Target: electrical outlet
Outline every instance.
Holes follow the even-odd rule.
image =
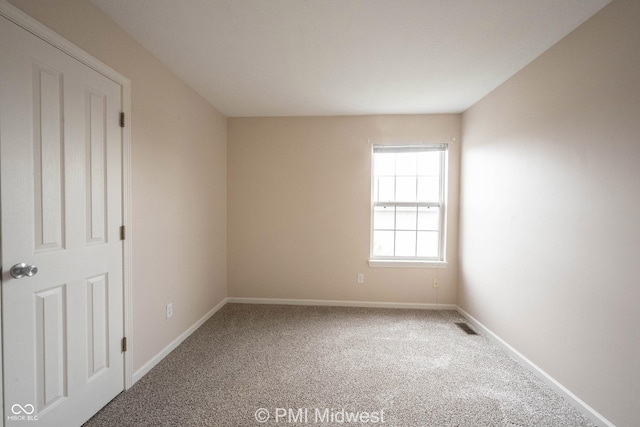
[[[166,307],[166,317],[167,319],[171,317],[173,313],[173,310],[172,303],[168,303]]]
[[[439,287],[439,279],[438,277],[434,277],[433,280],[433,288],[438,289]]]
[[[357,283],[361,283],[360,284],[364,283],[364,274],[361,274],[361,273],[357,275]]]

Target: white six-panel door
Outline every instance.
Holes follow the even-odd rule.
[[[118,122],[123,100],[121,86],[0,16],[0,127],[2,282],[4,416],[6,425],[25,425],[24,421],[36,417],[38,426],[72,426],[81,424],[124,389],[122,341],[123,333],[122,243],[119,238],[119,228],[122,223],[122,132]],[[16,279],[9,274],[10,267],[20,262],[36,266],[39,270],[35,276]]]

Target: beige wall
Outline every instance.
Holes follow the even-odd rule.
[[[226,296],[226,118],[211,106],[131,38],[109,18],[87,0],[9,0],[16,6],[130,79],[132,83],[132,180],[133,216],[134,370],[138,369],[193,324]],[[170,320],[165,319],[165,304],[173,301],[174,315]]]
[[[460,115],[411,115],[403,116],[304,117],[290,118],[230,118],[228,140],[228,233],[229,297],[250,297],[422,303],[456,303],[458,183],[459,144],[455,142],[450,145],[449,196],[447,254],[449,265],[447,269],[372,268],[368,266],[370,230],[371,143],[449,142],[454,138],[460,140]],[[439,294],[432,288],[431,279],[435,274],[442,279]],[[365,274],[365,284],[357,284],[357,273]]]
[[[617,426],[636,426],[640,417],[640,309],[640,89],[640,1],[616,0],[464,114],[463,127],[459,305]]]

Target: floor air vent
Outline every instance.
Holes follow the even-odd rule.
[[[474,330],[470,328],[468,324],[463,322],[457,323],[458,322],[454,323],[465,332],[470,335],[477,335],[477,334]]]

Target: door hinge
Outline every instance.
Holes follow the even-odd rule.
[[[125,114],[126,113],[122,112],[120,114],[120,127],[124,128],[125,126]]]
[[[125,230],[125,226],[124,225],[120,227],[120,240],[125,240],[126,236]]]
[[[126,352],[127,350],[127,338],[125,337],[123,337],[121,341],[121,350],[122,352]]]

